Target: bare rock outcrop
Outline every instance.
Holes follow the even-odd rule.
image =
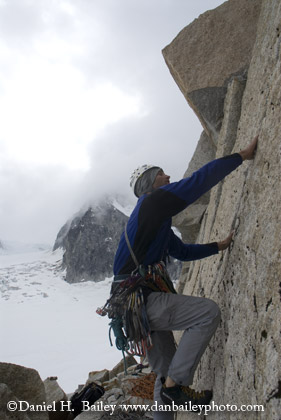
[[[63,407],[67,407],[68,398],[65,393],[59,385],[57,381],[57,377],[49,377],[44,380],[44,386],[46,394],[46,405],[52,406],[52,410],[49,413],[49,420],[72,420],[67,410],[62,410]]]
[[[19,400],[17,398],[11,390],[6,384],[2,383],[0,383],[0,416],[1,420],[7,420],[11,419],[16,420],[30,420],[30,417],[24,412],[17,411],[15,412],[13,411],[9,411],[7,408],[9,403],[12,401],[16,404],[19,404]]]
[[[173,225],[177,227],[180,231],[184,242],[191,243],[195,242],[199,232],[201,224],[201,221],[208,205],[211,193],[207,192],[194,203],[185,210],[173,218]],[[189,164],[188,168],[184,174],[184,178],[191,176],[193,172],[215,158],[216,152],[216,148],[204,130],[200,138],[193,156]]]
[[[256,30],[260,9],[261,0],[230,0],[213,10],[206,12],[181,31],[171,44],[163,50],[163,55],[171,73],[189,104],[194,110],[211,139],[216,143],[223,117],[224,100],[228,81],[235,75],[243,79],[250,62],[252,50],[256,36]]]
[[[106,199],[98,205],[90,207],[86,210],[75,216],[72,221],[68,222],[63,226],[58,234],[54,248],[61,247],[64,249],[63,262],[63,266],[66,270],[66,282],[73,283],[84,281],[101,281],[108,277],[112,276],[113,265],[114,257],[122,231],[128,219],[126,215],[122,213]]]
[[[85,404],[85,410],[77,416],[77,420],[120,419],[136,420],[140,418],[144,419],[151,419],[153,413],[149,408],[154,404],[153,397],[153,393],[155,377],[148,365],[138,365],[133,356],[126,356],[127,373],[125,373],[123,359],[111,370],[104,369],[100,371],[90,372],[85,385],[94,382],[104,387],[105,392],[103,396],[92,405],[90,410]],[[138,405],[139,409],[129,407],[133,404]],[[79,386],[78,391],[80,392],[85,386]],[[145,405],[146,409],[140,409]]]
[[[46,400],[44,385],[37,371],[33,369],[27,368],[19,365],[7,363],[0,363],[0,379],[1,383],[0,390],[0,413],[1,419],[32,420],[49,420],[48,413],[43,411],[35,410],[34,407],[44,405]],[[14,400],[16,404],[12,405],[9,411],[7,404]],[[23,405],[20,407],[19,402]]]
[[[197,370],[194,386],[200,389],[213,387],[215,404],[233,405],[239,408],[243,404],[252,406],[246,415],[247,419],[263,419],[280,420],[281,406],[280,328],[281,308],[280,304],[281,246],[280,240],[281,212],[281,98],[281,4],[279,0],[262,0],[261,5],[259,0],[243,1],[230,0],[218,8],[205,14],[192,24],[198,35],[191,40],[188,36],[184,38],[184,31],[175,42],[173,60],[172,73],[189,102],[199,116],[206,130],[213,136],[201,112],[190,98],[189,92],[209,86],[222,86],[219,81],[226,79],[221,128],[216,133],[217,157],[242,150],[255,135],[259,133],[259,143],[254,161],[246,162],[211,191],[209,203],[203,215],[197,242],[208,242],[221,239],[234,229],[235,237],[230,249],[216,256],[192,263],[190,269],[183,271],[181,282],[185,284],[183,293],[211,298],[219,304],[222,314],[221,323]],[[208,66],[205,77],[193,56],[188,63],[186,51],[191,51],[191,41],[194,51],[213,51],[215,60],[206,59]],[[212,18],[213,28],[217,35],[207,37],[208,27],[201,26],[201,34],[198,26],[203,17],[207,21]],[[233,412],[224,410],[223,419],[244,419],[246,414],[240,411]],[[235,44],[235,37],[239,32],[241,49],[247,44],[249,48],[244,60]],[[222,38],[225,47],[218,62],[217,38]],[[239,69],[249,65],[246,78],[233,76]],[[252,12],[236,20],[243,8],[243,4],[247,7],[252,7]],[[222,419],[221,411],[213,411],[208,414],[213,419]],[[189,414],[189,418],[198,418],[197,414]],[[187,414],[180,414],[179,419],[185,419]],[[226,16],[222,22],[222,10]]]

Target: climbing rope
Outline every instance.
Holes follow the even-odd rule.
[[[111,330],[113,330],[115,337],[115,344],[117,349],[122,351],[124,365],[124,369],[126,376],[127,374],[127,366],[125,352],[127,352],[129,348],[128,342],[126,337],[124,334],[122,327],[123,327],[123,323],[121,318],[115,318],[114,320],[113,318],[109,325],[110,326],[109,333],[109,339],[111,346],[113,346],[111,336]]]
[[[172,282],[169,277],[164,263],[162,262],[150,266],[146,269],[142,266],[130,276],[124,280],[116,284],[111,295],[102,308],[98,308],[96,312],[102,316],[106,315],[111,319],[109,335],[111,346],[112,342],[110,334],[112,329],[116,338],[115,342],[117,349],[121,350],[123,354],[123,358],[125,361],[125,353],[140,356],[146,356],[147,352],[152,346],[151,333],[148,320],[143,292],[143,288],[149,289],[155,291],[169,293],[176,293]]]
[[[150,372],[152,373],[147,374],[142,377],[135,379],[128,379],[128,381],[132,383],[133,387],[130,391],[130,395],[135,396],[145,400],[154,400],[154,387],[156,378],[156,374],[154,372]]]

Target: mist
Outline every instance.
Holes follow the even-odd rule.
[[[202,13],[221,4],[221,0],[199,0],[195,2],[164,0],[133,2],[129,0],[94,2],[88,0],[47,2],[43,0],[1,0],[0,5],[0,110],[3,121],[0,133],[0,240],[15,240],[27,242],[53,243],[60,227],[86,203],[94,203],[104,195],[120,195],[133,204],[135,200],[129,186],[130,173],[139,165],[150,163],[164,168],[174,182],[182,177],[198,141],[202,128],[171,76],[160,51],[189,23]]]

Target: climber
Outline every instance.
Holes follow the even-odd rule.
[[[130,184],[135,194],[139,199],[129,219],[126,227],[121,237],[114,261],[114,277],[112,290],[133,273],[141,271],[144,279],[140,284],[151,335],[152,346],[147,346],[148,360],[152,370],[157,374],[154,391],[154,397],[158,405],[189,405],[192,412],[192,406],[208,404],[212,398],[212,391],[207,390],[200,393],[190,388],[197,365],[218,325],[220,318],[220,310],[215,302],[207,298],[182,295],[177,294],[167,279],[164,262],[169,255],[182,261],[188,261],[200,259],[213,255],[229,247],[233,235],[233,231],[222,241],[205,244],[185,244],[176,236],[171,228],[171,218],[186,208],[242,164],[243,161],[253,159],[259,137],[257,135],[247,148],[237,153],[211,161],[189,177],[170,184],[170,177],[158,166],[144,165],[133,172],[130,180]],[[173,419],[173,413],[168,411],[159,411],[154,413],[154,419]],[[176,348],[171,330],[185,330],[177,349]],[[162,268],[159,272],[160,263]]]

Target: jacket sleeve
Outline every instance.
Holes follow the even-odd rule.
[[[211,243],[207,244],[185,244],[176,236],[172,230],[170,232],[170,236],[168,248],[168,253],[173,257],[179,260],[184,261],[191,261],[205,258],[218,253],[218,246],[216,242]]]
[[[187,206],[196,201],[201,196],[223,179],[240,165],[243,161],[239,152],[231,155],[211,161],[192,174],[189,178],[185,178],[178,182],[172,183],[164,187],[166,191],[169,191],[181,199],[185,201]]]
[[[205,165],[188,177],[181,180],[159,188],[155,190],[152,194],[148,195],[144,203],[142,210],[151,214],[155,214],[160,223],[165,220],[174,216],[186,208],[186,207],[194,202],[201,196],[223,179],[240,165],[243,161],[241,155],[238,153],[214,160]]]

